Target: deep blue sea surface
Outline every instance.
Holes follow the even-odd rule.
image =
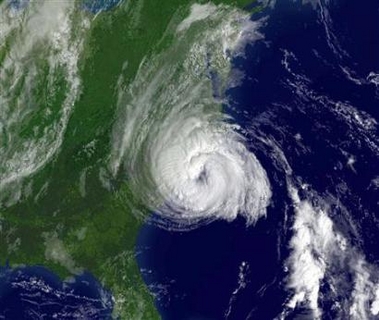
[[[276,285],[275,281],[283,276],[280,264],[281,254],[277,250],[283,228],[273,229],[269,225],[277,225],[281,223],[273,211],[267,220],[262,220],[253,228],[246,228],[246,223],[241,217],[231,224],[223,221],[218,221],[190,232],[171,232],[148,225],[141,231],[139,242],[139,264],[142,269],[152,270],[152,273],[143,272],[146,283],[152,285],[152,290],[157,296],[157,306],[164,319],[224,319],[227,313],[230,319],[245,319],[248,314],[261,319],[271,319],[280,312],[284,297],[281,288]],[[232,293],[238,289],[238,301],[234,301]],[[268,296],[272,297],[269,304],[263,300]],[[244,278],[243,283],[239,283],[240,276]]]
[[[90,274],[85,272],[69,281],[62,281],[53,273],[47,269],[41,266],[30,266],[16,268],[4,267],[0,268],[0,319],[11,320],[36,319],[57,319],[61,320],[84,319],[97,319],[101,320],[110,319],[113,309],[113,301],[110,292],[104,289],[98,281]]]
[[[219,221],[189,232],[180,233],[165,231],[147,223],[141,231],[137,247],[139,265],[145,281],[156,296],[156,304],[163,318],[168,320],[187,319],[272,319],[280,313],[288,296],[285,289],[284,262],[290,254],[289,247],[294,210],[286,185],[286,169],[279,158],[279,149],[284,155],[295,177],[329,202],[329,215],[338,230],[366,256],[368,263],[379,264],[379,187],[372,182],[379,174],[379,161],[378,152],[369,139],[377,139],[379,133],[375,122],[379,121],[379,1],[369,0],[364,2],[343,0],[331,1],[316,1],[304,4],[300,1],[281,0],[251,18],[255,20],[264,19],[261,32],[265,38],[248,45],[245,56],[235,59],[234,67],[244,72],[245,76],[240,86],[227,90],[230,105],[225,108],[244,129],[250,147],[267,171],[273,191],[273,199],[266,218],[261,219],[255,226],[247,227],[241,217],[231,223]],[[322,303],[324,319],[337,319],[326,292]],[[287,318],[311,319],[306,309],[298,308]],[[305,196],[300,189],[300,199]],[[271,146],[266,140],[275,141]]]
[[[146,283],[156,298],[156,304],[163,318],[168,320],[259,319],[271,319],[280,314],[288,297],[284,262],[290,255],[289,242],[293,234],[292,230],[294,210],[286,184],[287,168],[279,158],[279,151],[283,153],[295,177],[330,202],[329,215],[336,227],[365,257],[368,263],[379,266],[379,180],[373,182],[379,175],[379,156],[372,142],[379,134],[377,127],[371,124],[379,121],[379,3],[375,0],[359,1],[337,0],[333,2],[322,0],[304,4],[300,1],[281,0],[251,18],[264,21],[260,31],[265,38],[247,46],[245,56],[233,60],[234,67],[246,74],[240,86],[228,90],[229,105],[224,107],[243,128],[251,151],[257,156],[269,177],[273,194],[273,198],[266,217],[259,220],[255,226],[247,227],[243,217],[232,222],[218,221],[188,232],[171,232],[147,223],[141,230],[136,248],[139,267]],[[42,267],[26,267],[13,269],[6,267],[0,269],[0,319],[33,319],[43,315],[56,315],[56,319],[108,319],[113,307],[111,296],[88,272],[76,277],[74,282],[62,282],[53,273]],[[110,9],[118,4],[121,0],[84,0],[84,8],[94,13]],[[320,287],[325,299],[322,303],[324,319],[337,319],[327,295],[326,288]],[[287,319],[310,319],[306,309],[297,308]],[[20,8],[27,4],[26,0],[8,0],[13,7]],[[307,198],[306,193],[300,190],[300,198]],[[215,92],[217,99],[223,93]],[[267,140],[276,142],[268,145]]]

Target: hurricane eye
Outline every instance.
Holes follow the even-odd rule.
[[[203,184],[207,184],[208,182],[208,174],[205,168],[203,168],[199,174],[196,179],[196,182]]]
[[[248,225],[252,224],[265,214],[271,198],[270,184],[265,170],[248,146],[246,138],[238,129],[239,125],[223,110],[229,103],[227,98],[222,101],[214,98],[214,89],[221,90],[227,89],[232,66],[230,57],[242,54],[246,42],[255,40],[255,32],[260,24],[252,22],[249,15],[245,11],[222,5],[218,6],[209,3],[202,5],[192,5],[190,16],[178,25],[174,35],[177,42],[153,56],[149,62],[143,64],[127,90],[120,87],[118,104],[125,114],[121,116],[115,128],[112,166],[117,171],[122,163],[128,164],[128,171],[130,188],[154,214],[154,222],[159,226],[170,230],[187,231],[220,219],[231,221],[239,214],[245,217]],[[136,212],[151,221],[150,213],[136,210]],[[209,73],[217,74],[217,79],[212,79],[208,77]],[[240,32],[247,29],[251,32]],[[211,83],[217,80],[217,85]]]

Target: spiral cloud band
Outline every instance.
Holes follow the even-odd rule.
[[[147,207],[148,211],[155,211],[153,221],[166,228],[182,230],[196,227],[204,223],[218,219],[233,220],[239,214],[244,215],[248,223],[254,223],[260,216],[264,215],[271,196],[270,185],[265,171],[255,156],[247,149],[244,138],[235,125],[221,111],[220,102],[213,97],[215,89],[222,91],[227,87],[227,79],[230,73],[230,58],[242,52],[244,42],[253,40],[260,35],[256,33],[257,25],[250,21],[248,15],[227,7],[206,5],[194,5],[191,11],[196,13],[196,19],[191,18],[191,13],[178,27],[171,30],[177,40],[163,53],[146,60],[141,66],[134,82],[127,87],[120,86],[119,106],[122,114],[114,131],[114,151],[112,161],[112,169],[115,174],[124,168],[132,191]],[[215,77],[219,88],[215,88]],[[141,210],[135,210],[143,214]]]

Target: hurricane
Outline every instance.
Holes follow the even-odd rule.
[[[192,6],[190,16],[178,22],[174,18],[166,37],[175,36],[179,39],[168,49],[158,56],[146,59],[141,66],[133,83],[124,87],[120,78],[119,109],[122,114],[114,134],[114,153],[112,165],[113,171],[125,170],[133,189],[144,205],[155,214],[150,217],[151,221],[169,229],[191,229],[218,219],[232,221],[239,214],[245,217],[248,225],[256,222],[259,217],[264,216],[271,197],[270,185],[266,172],[255,155],[247,147],[246,139],[240,127],[233,123],[233,119],[222,112],[223,105],[228,103],[221,95],[232,82],[229,76],[231,72],[230,60],[243,52],[246,43],[260,37],[258,30],[259,22],[252,22],[247,14],[231,7],[207,4]],[[207,29],[202,28],[204,24],[208,25]]]
[[[166,319],[182,318],[193,305],[215,318],[236,319],[285,319],[303,316],[308,319],[374,319],[378,314],[378,291],[377,239],[366,219],[376,225],[377,201],[371,202],[368,197],[377,197],[378,128],[375,108],[377,101],[377,60],[372,53],[360,50],[348,37],[354,15],[346,7],[346,3],[315,2],[268,1],[264,10],[250,19],[240,11],[223,6],[193,5],[188,16],[174,18],[166,33],[169,48],[160,55],[148,58],[142,63],[135,81],[128,85],[120,83],[118,103],[120,114],[114,133],[113,172],[123,172],[135,195],[148,205],[145,211],[135,211],[156,227],[147,227],[139,248],[147,256],[139,261],[146,281],[150,286]],[[356,22],[355,39],[365,46],[377,42],[377,38],[365,34],[373,25]],[[194,276],[211,306],[204,307],[203,296],[197,299],[198,292],[186,275]],[[202,265],[214,267],[208,281],[217,283],[210,288],[202,286],[203,276],[209,270]],[[168,263],[173,271],[161,267],[171,254],[175,255],[175,262]],[[179,296],[190,291],[190,298],[171,302],[174,293]],[[224,257],[226,251],[226,257],[233,256],[233,262],[217,263],[217,258]],[[219,282],[227,283],[228,289],[220,293]],[[232,277],[225,274],[235,274],[234,288],[230,285]],[[180,283],[166,281],[169,275]],[[228,221],[230,228],[226,228],[222,221]],[[227,304],[224,297],[229,293],[230,297]],[[219,305],[224,305],[224,314],[220,311]],[[350,15],[340,15],[345,9]],[[160,231],[161,226],[171,233]],[[247,224],[241,226],[241,217]],[[223,19],[217,19],[222,11]]]
[[[48,318],[155,319],[223,319],[227,320],[260,319],[370,320],[379,318],[379,15],[378,1],[320,0],[222,0],[206,1],[82,0],[62,1],[40,0],[0,0],[0,319]]]

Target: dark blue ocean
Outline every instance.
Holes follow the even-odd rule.
[[[243,71],[245,76],[241,84],[225,93],[230,103],[224,108],[243,129],[250,147],[268,173],[273,193],[273,199],[267,213],[255,226],[247,227],[242,217],[230,223],[219,221],[189,232],[170,232],[147,223],[140,233],[136,250],[139,264],[144,280],[156,298],[156,305],[165,320],[189,319],[204,320],[227,319],[272,319],[279,315],[288,297],[286,290],[284,262],[290,254],[289,243],[292,233],[294,210],[286,185],[286,169],[278,158],[278,149],[284,154],[294,175],[325,199],[331,199],[329,215],[338,230],[363,253],[369,263],[379,266],[379,184],[375,177],[379,177],[379,153],[376,148],[379,134],[375,121],[379,121],[379,4],[378,0],[356,1],[341,0],[308,2],[281,0],[268,6],[258,14],[253,15],[252,20],[264,19],[260,31],[265,38],[247,46],[245,56],[234,59],[234,68]],[[324,319],[338,319],[331,302],[326,298],[321,302]],[[286,319],[312,319],[305,308],[296,308]],[[265,140],[275,141],[275,145],[266,144]],[[328,289],[321,286],[321,295]],[[300,198],[305,197],[300,189]],[[338,201],[344,204],[343,210]]]
[[[77,276],[68,281],[63,281],[56,276],[53,272],[42,266],[29,266],[14,268],[6,266],[0,268],[0,319],[11,320],[36,319],[57,319],[61,320],[65,319],[69,320],[76,319],[110,319],[113,311],[113,301],[111,292],[103,287],[97,279],[87,272]],[[95,14],[101,11],[109,10],[119,4],[121,0],[83,0],[83,9],[91,12]],[[22,10],[29,4],[30,0],[7,0],[7,4],[11,9]]]
[[[253,20],[265,19],[260,31],[265,38],[247,46],[245,56],[233,60],[234,68],[243,71],[245,76],[241,84],[225,93],[229,101],[225,109],[243,129],[251,150],[257,157],[268,174],[274,196],[266,216],[254,226],[247,227],[243,217],[232,222],[218,221],[189,232],[169,232],[147,223],[141,230],[136,248],[136,255],[143,278],[156,298],[156,305],[163,319],[173,320],[254,319],[272,319],[280,314],[288,296],[283,265],[290,254],[288,243],[291,238],[294,210],[286,185],[286,169],[278,158],[277,147],[283,152],[294,174],[325,198],[339,199],[348,210],[342,210],[338,203],[330,203],[330,216],[337,227],[364,255],[369,263],[379,266],[379,179],[379,152],[375,148],[379,134],[377,127],[371,123],[379,120],[379,2],[375,0],[357,1],[337,0],[333,2],[322,0],[304,4],[300,1],[282,0],[264,8],[260,13],[252,16]],[[0,271],[0,319],[30,319],[38,314],[57,319],[109,319],[113,307],[111,296],[88,272],[76,277],[74,282],[62,282],[53,273],[42,267],[28,267],[12,269],[4,266]],[[83,0],[84,8],[94,13],[113,8],[119,0]],[[337,319],[331,304],[326,298],[321,304],[323,308],[323,319]],[[298,308],[286,319],[311,319],[306,309]],[[28,0],[9,0],[10,5],[18,9],[28,4]],[[264,138],[275,141],[275,146],[265,143]]]
[[[73,278],[68,281],[62,281],[53,273],[47,269],[41,266],[31,266],[12,268],[7,266],[0,268],[0,319],[9,320],[46,319],[58,319],[62,320],[83,319],[110,319],[113,309],[113,302],[111,293],[107,290],[103,288],[99,281],[90,274],[86,272]]]

